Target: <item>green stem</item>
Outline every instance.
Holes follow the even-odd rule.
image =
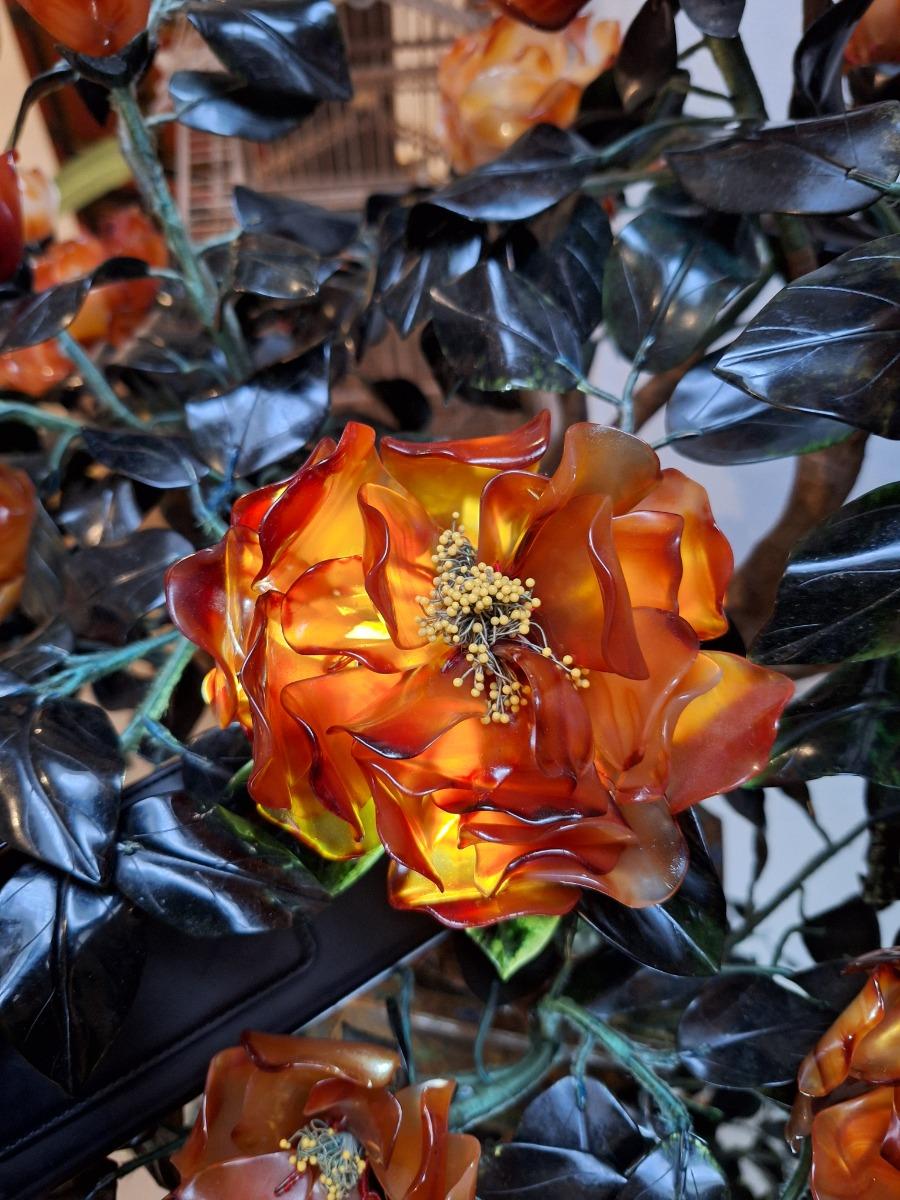
[[[82,427],[79,422],[72,418],[50,413],[33,405],[6,401],[0,401],[0,421],[8,419],[13,420],[18,420],[33,427],[75,433],[79,433]]]
[[[118,649],[71,656],[65,669],[43,680],[34,689],[42,695],[65,696],[77,693],[86,683],[111,673],[176,641],[182,636],[173,630],[165,633],[144,639]]]
[[[733,38],[706,37],[705,41],[728,89],[737,115],[765,119],[767,115],[764,99],[740,35]]]
[[[253,773],[254,767],[254,761],[251,759],[240,768],[230,779],[226,787],[226,791],[229,796],[233,795],[246,785]]]
[[[57,341],[60,349],[74,364],[82,380],[92,393],[99,404],[125,424],[133,428],[143,429],[143,423],[121,401],[101,370],[88,354],[83,347],[68,331],[64,330],[57,335]]]
[[[195,483],[190,487],[191,504],[198,523],[206,534],[216,540],[220,540],[227,533],[228,526],[207,503],[199,483]]]
[[[779,1200],[798,1200],[805,1195],[808,1189],[809,1177],[812,1159],[812,1151],[811,1138],[805,1138],[797,1165],[790,1179],[780,1193]]]
[[[529,1053],[511,1067],[492,1073],[490,1085],[484,1086],[469,1086],[468,1093],[461,1077],[458,1097],[451,1107],[450,1125],[455,1130],[465,1130],[506,1109],[518,1102],[543,1080],[554,1064],[559,1048],[556,1042],[541,1037],[535,1040]]]
[[[84,1200],[99,1200],[100,1196],[116,1181],[129,1175],[140,1169],[163,1159],[168,1158],[184,1145],[191,1130],[185,1130],[182,1134],[161,1146],[135,1157],[130,1161],[120,1166],[100,1179],[89,1192],[85,1195]]]
[[[582,1033],[589,1035],[629,1072],[653,1099],[670,1133],[688,1134],[692,1128],[690,1115],[685,1105],[671,1089],[642,1058],[640,1049],[632,1042],[567,997],[553,1000],[545,1000],[540,1007],[544,1012],[561,1016]]]
[[[900,182],[894,182],[886,181],[859,168],[851,168],[848,172],[848,177],[865,184],[887,196],[895,197],[900,196]]]
[[[484,1053],[487,1040],[492,1028],[496,1014],[499,996],[500,982],[499,978],[494,978],[491,983],[488,997],[481,1016],[476,1034],[473,1053],[477,1073],[481,1082],[490,1083],[490,1074],[486,1066]]]
[[[235,376],[239,378],[249,373],[251,366],[246,348],[233,329],[223,330],[218,329],[218,294],[214,280],[202,261],[195,254],[191,240],[171,193],[157,152],[154,138],[146,123],[132,88],[117,88],[112,91],[112,102],[119,119],[120,139],[124,156],[131,168],[142,195],[161,225],[171,252],[180,269],[189,299],[203,325],[221,347]]]
[[[611,393],[596,387],[587,380],[582,380],[577,384],[577,389],[583,393],[603,400],[619,408],[621,404],[620,398]]]
[[[135,748],[139,742],[142,735],[144,719],[158,720],[164,714],[170,702],[172,694],[186,668],[194,656],[195,646],[178,633],[176,643],[169,657],[157,674],[144,699],[137,708],[131,721],[120,739],[123,750],[127,752]]]
[[[747,937],[789,898],[810,876],[839,852],[848,846],[872,825],[883,820],[900,816],[900,806],[895,806],[871,815],[856,824],[840,838],[828,844],[817,854],[762,906],[753,912],[739,928],[733,931],[728,940],[728,947],[732,948]]]

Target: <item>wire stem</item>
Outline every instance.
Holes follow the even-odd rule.
[[[131,721],[120,739],[123,751],[127,752],[134,749],[139,742],[143,731],[145,718],[155,721],[162,717],[168,707],[173,693],[184,672],[194,655],[196,647],[181,635],[177,633],[175,646],[166,662],[157,674],[144,699],[135,711]]]
[[[57,341],[60,349],[74,364],[83,382],[93,394],[98,403],[111,414],[132,428],[143,428],[143,422],[122,403],[103,373],[84,348],[68,331],[64,330],[57,335]]]

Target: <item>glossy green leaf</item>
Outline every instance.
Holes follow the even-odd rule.
[[[836,662],[851,659],[877,658],[900,649],[900,483],[884,485],[848,504],[806,537],[793,552],[779,587],[773,616],[752,646],[752,658],[767,665]]]
[[[616,1200],[729,1200],[730,1192],[725,1175],[706,1145],[702,1140],[692,1135],[673,1135],[663,1140],[636,1165]]]
[[[624,112],[631,113],[638,109],[658,93],[677,68],[677,44],[675,26],[676,5],[669,0],[645,0],[625,33],[613,70],[613,74]]]
[[[571,315],[578,336],[584,342],[601,323],[603,312],[603,280],[605,267],[612,244],[609,220],[603,208],[595,201],[580,195],[562,231],[545,246],[534,252],[525,263],[524,274],[561,309]]]
[[[716,372],[752,395],[778,407],[833,417],[887,437],[900,438],[900,406],[897,402],[896,374],[900,356],[900,235],[891,235],[855,248],[825,266],[789,284],[762,309],[720,358]]]
[[[493,963],[501,980],[506,982],[519,970],[540,955],[551,942],[559,923],[559,917],[531,916],[504,920],[492,926],[467,929],[469,935]]]

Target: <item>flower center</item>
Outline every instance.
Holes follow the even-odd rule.
[[[281,1149],[293,1151],[289,1160],[295,1171],[279,1188],[276,1194],[287,1192],[309,1168],[318,1169],[318,1179],[326,1190],[327,1200],[347,1200],[355,1191],[366,1170],[366,1162],[362,1146],[349,1131],[337,1129],[323,1120],[313,1119],[287,1139],[281,1139]]]
[[[453,681],[455,687],[462,687],[468,679],[472,696],[487,695],[483,724],[508,724],[522,706],[527,705],[531,688],[517,679],[495,651],[498,641],[513,640],[526,644],[559,667],[576,687],[589,688],[588,670],[574,666],[571,654],[557,657],[534,614],[542,602],[534,593],[535,579],[510,578],[496,567],[477,561],[474,547],[466,536],[458,514],[454,512],[452,528],[442,531],[432,558],[435,568],[431,595],[416,597],[424,613],[418,620],[420,633],[431,642],[441,641],[464,650],[467,669]]]

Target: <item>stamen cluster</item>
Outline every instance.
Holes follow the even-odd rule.
[[[462,687],[471,677],[470,692],[476,698],[487,692],[486,713],[481,722],[507,724],[528,701],[531,688],[517,680],[493,650],[500,640],[515,639],[525,643],[558,665],[577,687],[588,687],[587,670],[574,667],[570,654],[557,659],[534,615],[542,602],[533,592],[535,579],[510,578],[495,567],[476,560],[475,550],[459,520],[459,514],[454,512],[452,527],[441,533],[432,561],[436,568],[431,595],[416,597],[425,614],[418,620],[420,633],[431,642],[441,641],[464,650],[468,669],[454,681],[454,687]]]
[[[292,1152],[289,1160],[298,1177],[309,1168],[318,1168],[318,1180],[326,1191],[326,1200],[345,1200],[353,1194],[366,1170],[366,1162],[361,1146],[350,1132],[337,1129],[321,1119],[313,1119],[289,1138],[281,1141],[281,1148]]]

